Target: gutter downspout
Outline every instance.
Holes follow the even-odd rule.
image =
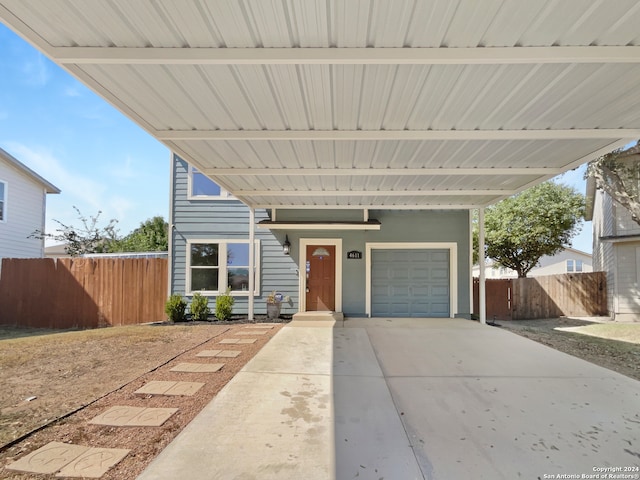
[[[167,299],[172,293],[173,267],[172,259],[173,261],[173,250],[175,233],[174,218],[174,204],[175,174],[176,162],[175,153],[170,150],[170,184],[168,226],[167,238],[168,242],[167,261],[167,273],[168,277],[167,286]]]
[[[253,207],[249,207],[249,280],[248,312],[248,318],[250,321],[254,320],[254,305],[255,283],[255,210]]]
[[[478,211],[479,235],[479,306],[479,319],[481,324],[486,324],[486,302],[485,279],[485,250],[484,252],[485,241],[484,208],[479,208]]]

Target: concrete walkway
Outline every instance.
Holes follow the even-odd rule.
[[[502,330],[459,319],[352,319],[341,322],[294,322],[283,328],[185,429],[140,476],[141,480],[162,479],[339,479],[405,480],[416,479],[518,479],[557,478],[561,475],[594,475],[612,467],[640,466],[640,383]]]

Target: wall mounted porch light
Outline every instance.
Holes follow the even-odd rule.
[[[290,255],[290,249],[291,245],[288,239],[288,235],[285,236],[285,241],[283,244],[283,254],[286,255]]]

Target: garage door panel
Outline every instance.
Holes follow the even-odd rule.
[[[443,249],[436,250],[424,249],[374,249],[371,254],[372,268],[372,316],[448,317],[450,313],[449,260],[449,250]]]

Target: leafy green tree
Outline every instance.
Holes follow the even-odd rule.
[[[145,221],[137,228],[123,238],[110,244],[109,249],[110,252],[143,252],[168,251],[168,224],[162,216],[156,216]]]
[[[86,217],[76,206],[73,206],[78,215],[80,223],[79,227],[67,224],[55,219],[54,220],[59,226],[54,233],[46,233],[41,230],[35,230],[28,238],[48,239],[47,238],[65,243],[65,250],[68,255],[73,256],[78,256],[90,253],[101,253],[110,251],[111,244],[118,240],[118,232],[116,228],[118,221],[112,218],[105,227],[98,224],[101,213],[99,210],[95,216]]]
[[[586,175],[595,179],[596,187],[604,191],[631,213],[632,219],[640,225],[640,140],[636,145],[627,149],[619,149],[600,157],[588,164]]]
[[[580,231],[584,214],[584,196],[571,187],[551,182],[545,182],[487,208],[485,212],[485,230],[486,256],[493,259],[498,265],[515,270],[519,277],[526,277],[527,273],[538,264],[540,257],[547,255],[553,255],[570,245],[571,239]]]

